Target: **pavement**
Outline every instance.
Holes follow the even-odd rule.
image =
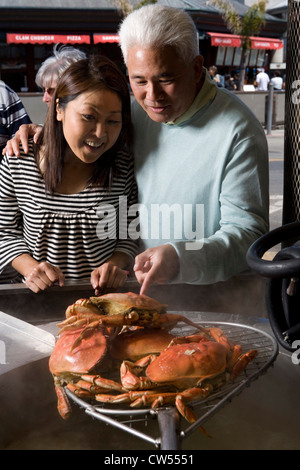
[[[270,219],[270,231],[282,225],[283,192],[283,172],[284,150],[284,127],[276,129],[272,129],[271,133],[266,135],[268,143],[269,153],[270,183],[270,207],[269,211]],[[274,247],[264,255],[263,259],[271,260],[281,247],[279,246]]]

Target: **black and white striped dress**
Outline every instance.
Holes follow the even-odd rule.
[[[17,256],[28,252],[38,262],[46,261],[60,268],[67,279],[80,279],[89,278],[92,270],[100,266],[117,250],[134,257],[136,253],[136,242],[129,238],[124,223],[128,224],[132,221],[127,216],[126,209],[137,202],[137,192],[132,157],[121,151],[117,158],[118,176],[113,183],[110,191],[104,190],[98,186],[90,185],[77,194],[46,194],[44,181],[35,160],[31,146],[29,154],[18,157],[5,157],[0,167],[0,270],[1,282],[9,281],[10,262]],[[120,238],[119,224],[120,214],[123,225]]]

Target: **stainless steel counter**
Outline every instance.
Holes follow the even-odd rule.
[[[259,276],[250,274],[238,276],[227,281],[205,286],[182,284],[172,284],[152,286],[147,294],[167,305],[170,310],[217,312],[247,316],[267,317],[265,301],[265,280]],[[23,284],[0,285],[0,310],[19,318],[35,323],[37,321],[49,321],[64,317],[65,308],[79,298],[94,295],[89,282],[76,282],[68,281],[63,288],[57,286],[35,295]],[[120,292],[139,292],[140,287],[134,279],[130,278]]]

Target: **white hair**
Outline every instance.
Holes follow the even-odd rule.
[[[199,53],[199,43],[197,30],[192,19],[187,13],[182,10],[172,7],[155,4],[145,6],[135,10],[124,19],[119,29],[120,44],[125,64],[127,63],[128,50],[135,46],[139,46],[143,48],[161,48],[167,46],[175,47],[180,57],[185,63],[190,63]]]
[[[78,49],[71,46],[63,46],[58,49],[59,45],[60,44],[56,44],[53,49],[53,55],[44,61],[40,67],[36,75],[35,82],[40,88],[49,87],[54,83],[55,85],[61,75],[70,65],[79,60],[86,59],[86,54]]]

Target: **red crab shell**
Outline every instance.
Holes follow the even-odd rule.
[[[72,350],[72,346],[76,340],[82,333],[82,328],[78,328],[65,331],[58,339],[49,360],[49,366],[51,373],[58,375],[71,373],[72,374],[82,374],[87,373],[93,369],[105,356],[107,349],[107,339],[102,330],[100,329],[95,329],[92,334],[82,339],[80,346]]]
[[[114,314],[121,313],[129,309],[136,309],[146,311],[156,311],[159,313],[166,313],[167,305],[163,304],[156,300],[152,298],[145,295],[141,295],[130,292],[126,293],[111,293],[107,294],[97,297],[91,297],[90,299],[92,303],[100,308],[103,307],[106,314]]]
[[[176,337],[167,331],[155,328],[140,328],[132,331],[126,331],[116,336],[112,341],[110,347],[110,353],[113,358],[121,360],[128,359],[135,361],[146,355],[151,354],[159,353],[168,347],[172,340]]]
[[[227,357],[228,351],[226,347],[219,343],[211,341],[197,343],[177,344],[165,350],[147,367],[146,374],[154,383],[171,383],[181,389],[191,386],[204,380],[218,375],[225,371],[227,364]]]

